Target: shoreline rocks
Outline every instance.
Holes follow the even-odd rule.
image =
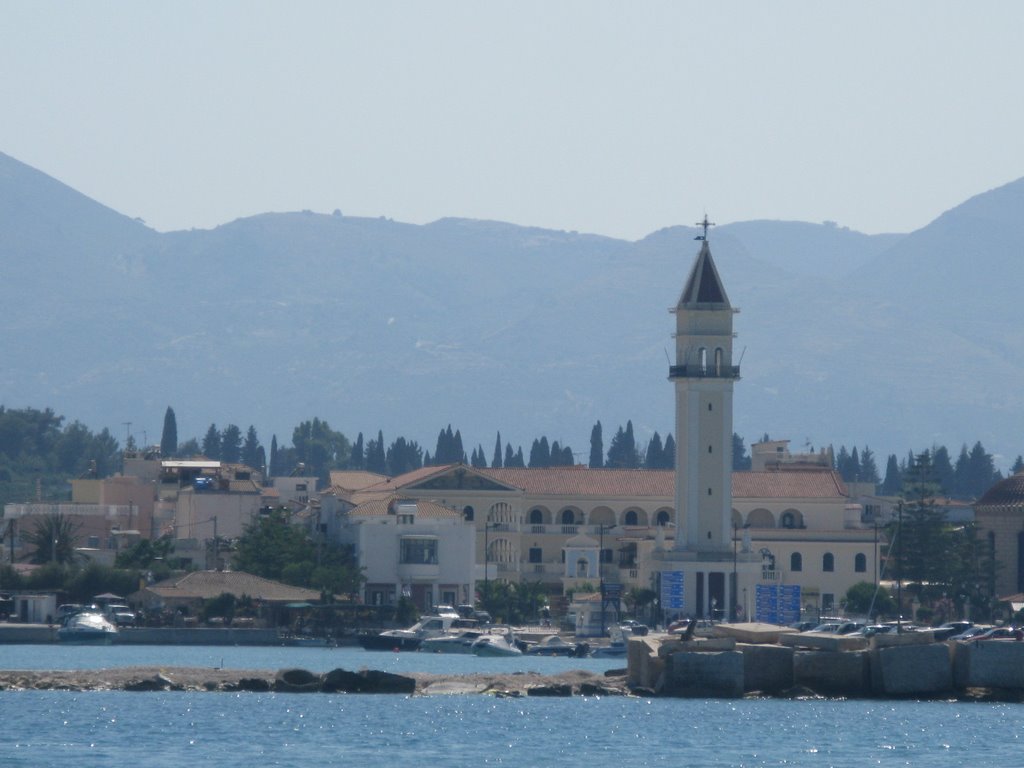
[[[580,670],[551,675],[533,673],[448,675],[417,673],[403,675],[375,670],[354,671],[335,669],[321,674],[302,669],[258,670],[173,667],[124,667],[92,670],[0,670],[0,691],[57,690],[77,692],[106,691],[154,692],[158,691],[324,693],[365,693],[415,695],[465,694],[470,693],[504,696],[574,696],[629,695],[624,673],[603,676]]]

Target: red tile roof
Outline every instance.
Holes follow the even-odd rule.
[[[520,489],[530,496],[569,496],[606,498],[625,497],[673,499],[674,495],[675,472],[671,470],[623,469],[594,469],[584,466],[549,468],[464,468],[505,485]],[[848,496],[846,486],[835,471],[802,468],[798,470],[743,471],[732,473],[733,498],[832,498]],[[367,499],[380,492],[393,493],[396,489],[410,488],[436,475],[444,475],[458,464],[418,469],[364,490]]]
[[[401,501],[400,497],[393,494],[389,496],[377,498],[370,500],[358,505],[350,514],[354,516],[385,516],[389,514],[389,509],[392,505]],[[416,507],[416,517],[433,519],[456,518],[461,517],[461,513],[455,510],[428,500],[408,500],[410,504],[414,503]]]
[[[147,587],[143,590],[167,599],[213,599],[224,593],[230,593],[238,597],[245,596],[276,602],[320,601],[320,595],[318,591],[292,586],[240,571],[195,571],[180,577],[165,580]]]
[[[811,471],[805,469],[794,471],[733,472],[733,498],[832,498],[848,495],[846,488],[838,473],[829,470]]]

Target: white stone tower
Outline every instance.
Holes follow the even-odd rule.
[[[708,227],[713,225],[704,217],[701,247],[676,307],[675,360],[668,373],[676,394],[675,541],[673,548],[659,553],[665,613],[724,618],[734,616],[739,586],[751,580],[754,567],[748,552],[738,553],[737,533],[732,524],[732,481],[733,385],[739,377],[739,367],[733,363],[733,310],[713,261],[707,238]]]
[[[701,248],[676,307],[675,364],[670,367],[669,377],[675,386],[676,406],[676,476],[675,485],[676,531],[675,550],[703,553],[732,553],[731,495],[733,411],[733,382],[739,378],[739,367],[733,364],[733,311],[713,261],[707,238],[707,227],[712,225],[704,218]]]

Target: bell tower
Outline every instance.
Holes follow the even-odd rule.
[[[710,554],[732,554],[731,494],[733,413],[733,384],[739,377],[739,367],[733,364],[733,310],[712,258],[707,236],[707,228],[714,225],[705,217],[702,223],[701,247],[676,307],[675,364],[670,367],[669,376],[675,387],[677,448],[675,492],[676,522],[675,550]]]

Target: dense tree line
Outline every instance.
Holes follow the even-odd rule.
[[[363,469],[393,477],[422,467],[461,462],[477,467],[527,467],[536,468],[572,466],[586,458],[591,468],[628,468],[673,469],[677,447],[673,435],[655,432],[645,445],[638,443],[631,420],[617,427],[606,448],[602,423],[598,420],[591,429],[589,453],[575,453],[569,445],[543,435],[533,440],[528,453],[503,440],[499,431],[489,457],[480,443],[467,452],[461,431],[449,424],[438,433],[433,452],[402,435],[388,441],[381,431],[367,440],[361,431],[353,441],[319,417],[303,421],[292,430],[290,444],[281,445],[273,434],[268,455],[253,424],[245,430],[234,424],[210,424],[201,440],[192,437],[180,442],[175,409],[167,406],[160,443],[162,456],[201,457],[232,463],[243,463],[271,476],[298,473],[317,477],[326,484],[332,470]],[[69,478],[86,475],[108,476],[120,470],[121,447],[106,428],[95,435],[78,421],[67,424],[51,410],[13,410],[0,407],[0,501],[22,501],[35,496],[37,480],[41,479],[41,496],[47,499],[67,497]],[[1002,477],[979,441],[970,449],[964,444],[955,462],[944,445],[926,450],[942,495],[965,500],[976,498]],[[876,482],[882,495],[898,495],[916,459],[913,452],[902,458],[890,454],[882,474],[870,447],[840,447],[834,455],[835,468],[847,482]],[[739,471],[750,469],[751,459],[742,436],[732,434],[732,467]],[[1012,470],[1024,469],[1024,458],[1018,456]]]
[[[10,409],[0,406],[0,504],[36,498],[37,490],[43,499],[66,496],[68,479],[86,476],[109,476],[120,469],[121,455],[119,443],[106,428],[95,434],[78,421],[65,424],[65,417],[56,415],[50,408],[41,411],[32,408]]]

